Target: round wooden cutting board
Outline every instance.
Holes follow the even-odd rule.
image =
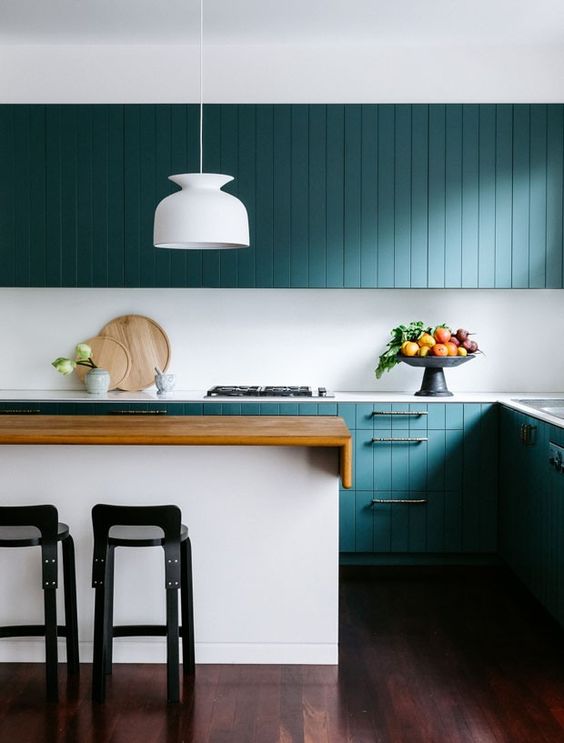
[[[118,387],[127,376],[131,368],[131,359],[127,347],[122,343],[113,337],[100,335],[89,339],[83,342],[91,347],[93,361],[99,368],[106,369],[110,374],[110,382],[109,389],[112,390]],[[86,374],[90,371],[90,367],[82,366],[78,366],[74,369],[76,373],[82,381]]]
[[[147,317],[139,315],[124,315],[113,320],[106,324],[99,333],[103,336],[109,336],[118,340],[128,349],[131,360],[131,366],[128,372],[118,385],[119,389],[126,391],[140,391],[154,384],[155,366],[163,372],[167,369],[170,359],[170,342],[164,330],[154,321]]]

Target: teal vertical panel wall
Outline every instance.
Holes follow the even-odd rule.
[[[562,249],[563,237],[563,180],[562,176],[564,163],[563,151],[564,147],[563,126],[563,107],[547,106],[547,149],[551,156],[547,160],[547,211],[546,284],[548,288],[557,288],[562,285],[563,275],[563,253]]]
[[[477,282],[479,286],[495,285],[496,233],[496,110],[495,105],[483,105],[478,107],[478,166],[477,187],[478,210],[477,249]]]
[[[410,263],[410,287],[428,287],[429,257],[429,176],[429,105],[413,106],[412,117],[412,143],[411,204]]]
[[[373,104],[369,105],[210,105],[205,107],[204,170],[233,174],[234,178],[224,189],[242,199],[250,216],[251,248],[237,251],[172,251],[155,249],[151,243],[155,204],[177,188],[167,179],[170,174],[198,170],[198,107],[189,105],[0,105],[0,286],[309,287],[563,288],[563,212],[564,118],[562,105]]]
[[[427,286],[432,287],[445,287],[446,226],[445,221],[446,187],[446,150],[445,146],[446,130],[446,107],[442,105],[429,106],[429,139],[428,144],[429,150],[428,173],[428,236],[427,241],[428,263]]]

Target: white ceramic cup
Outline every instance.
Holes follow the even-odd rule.
[[[175,375],[162,373],[163,374],[155,374],[155,383],[157,388],[158,394],[165,394],[173,390],[175,383]]]

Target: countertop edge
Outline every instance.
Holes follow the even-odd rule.
[[[127,417],[103,415],[90,416],[76,415],[23,415],[13,414],[0,417],[0,445],[7,446],[65,445],[124,446],[261,446],[338,448],[339,452],[339,472],[343,487],[349,489],[352,485],[352,436],[344,420],[337,416],[320,417],[280,416],[171,416],[162,417],[146,416]]]

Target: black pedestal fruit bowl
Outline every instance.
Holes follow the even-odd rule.
[[[420,357],[416,356],[410,357],[398,355],[399,360],[411,366],[424,368],[424,372],[421,387],[418,391],[414,393],[416,396],[437,397],[453,396],[446,386],[446,381],[443,369],[458,366],[473,359],[476,355],[472,354],[467,356],[447,356],[443,357],[435,356]]]

